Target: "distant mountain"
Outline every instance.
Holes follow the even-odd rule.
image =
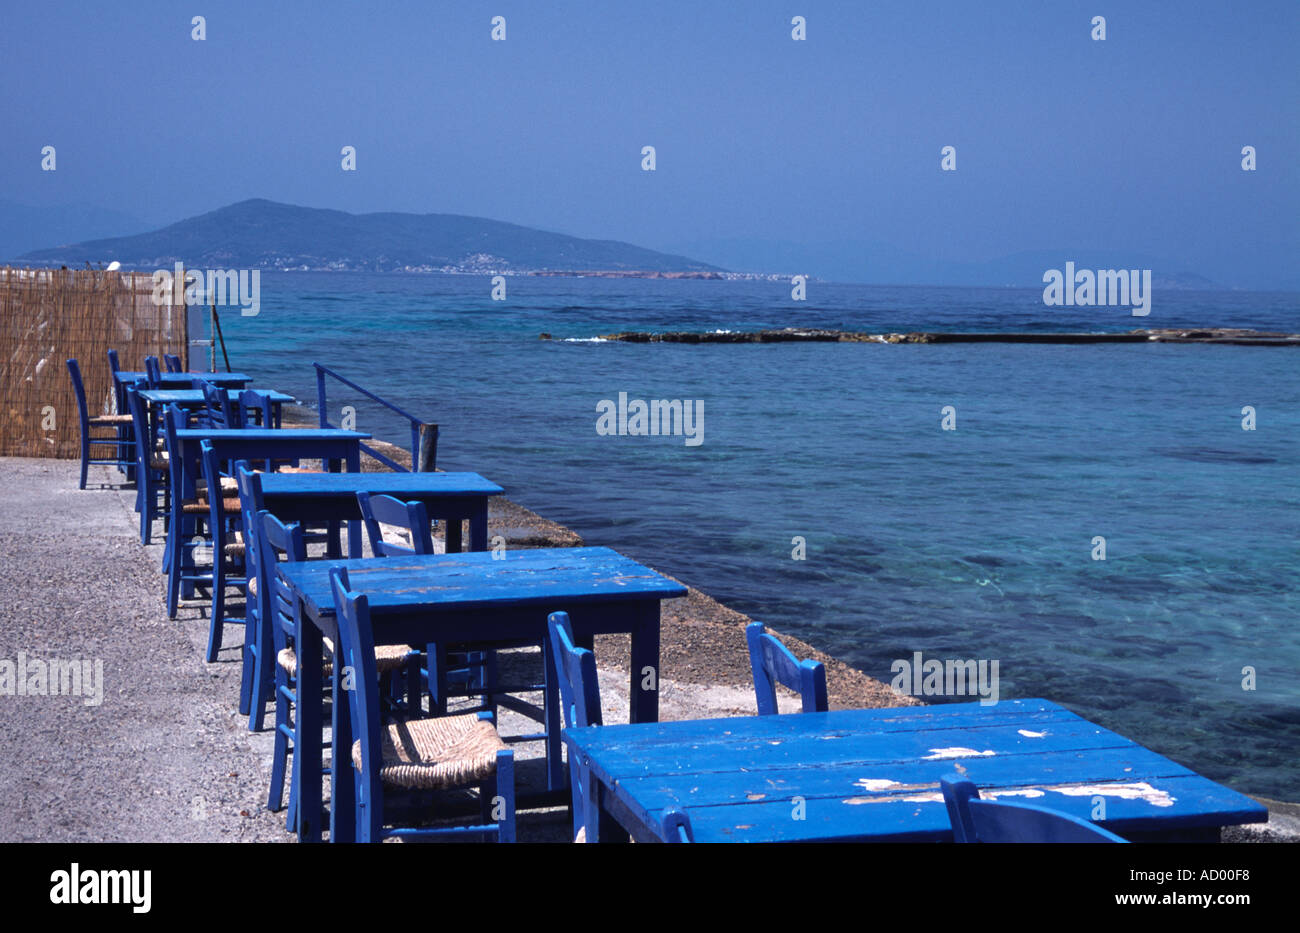
[[[13,260],[33,250],[52,244],[63,244],[98,237],[139,233],[156,226],[128,213],[84,204],[71,204],[41,207],[0,199],[0,264]]]
[[[710,275],[724,270],[686,257],[670,255],[616,241],[589,240],[476,217],[445,214],[374,213],[357,215],[336,210],[305,208],[255,198],[182,221],[152,232],[27,252],[23,259],[74,266],[117,260],[129,268],[165,268],[179,261],[193,268],[234,268],[296,270],[467,272],[598,271]]]

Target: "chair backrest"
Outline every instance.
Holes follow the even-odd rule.
[[[341,664],[344,681],[350,691],[348,698],[354,739],[360,743],[361,757],[361,770],[357,783],[359,807],[369,808],[382,799],[379,772],[382,761],[378,683],[372,630],[367,596],[351,590],[346,568],[336,567],[329,570],[340,642],[335,665]],[[343,762],[334,766],[352,767],[351,756],[345,753],[339,755]]]
[[[178,373],[183,372],[180,357],[174,354],[164,354],[164,359],[167,371],[173,373]]]
[[[747,626],[746,632],[759,716],[778,713],[775,685],[779,683],[801,694],[804,712],[826,712],[828,703],[824,664],[810,660],[799,661],[779,640],[766,632],[762,624],[755,622]]]
[[[690,820],[686,813],[675,808],[669,808],[664,812],[661,823],[663,839],[667,843],[691,843],[695,841]]]
[[[185,428],[188,424],[188,415],[178,406],[173,404],[165,406],[163,417],[163,429],[165,445],[169,455],[169,480],[171,487],[171,495],[176,496],[182,494],[180,483],[182,470],[176,431]]]
[[[168,481],[172,487],[172,495],[181,495],[181,448],[174,437],[177,431],[187,428],[190,423],[190,415],[178,405],[167,405],[162,411],[162,440],[168,453]]]
[[[161,385],[161,375],[158,358],[153,355],[148,355],[144,360],[148,383],[148,387],[152,389],[158,389]]]
[[[260,532],[256,516],[263,510],[263,500],[261,486],[261,475],[251,470],[247,460],[238,460],[235,465],[235,473],[239,494],[246,551],[245,565],[251,577],[256,579],[256,600],[253,605],[256,618],[266,618],[270,611],[271,602],[270,583],[264,576],[261,560]]]
[[[77,359],[66,359],[66,365],[70,375],[77,401],[80,423],[80,427],[84,445],[85,437],[88,432],[89,417],[84,387]]]
[[[259,421],[262,428],[272,428],[272,421],[273,409],[269,393],[264,390],[254,389],[244,389],[239,393],[237,403],[241,413],[241,420],[245,425],[249,424],[248,412],[255,411],[260,415]]]
[[[134,437],[141,440],[135,445],[135,456],[137,468],[142,471],[152,469],[152,459],[154,455],[155,438],[151,433],[151,426],[145,410],[145,404],[138,394],[139,390],[147,386],[146,380],[140,380],[124,388],[128,412],[131,415],[134,429]]]
[[[267,610],[271,617],[276,652],[288,647],[288,637],[294,626],[294,599],[292,590],[279,577],[276,568],[282,555],[287,561],[302,561],[307,559],[305,539],[300,523],[283,523],[264,508],[257,514],[256,525],[261,535],[258,546],[262,563],[262,574],[258,584],[265,582],[271,594]]]
[[[214,542],[214,560],[221,559],[223,530],[224,526],[222,520],[227,515],[224,504],[225,499],[220,482],[222,476],[214,447],[208,440],[201,440],[200,445],[202,473],[207,486],[207,496],[212,527],[211,532]]]
[[[597,675],[594,655],[589,649],[576,647],[569,617],[566,612],[553,612],[548,617],[549,634],[555,666],[557,670],[565,726],[573,728],[603,725]]]
[[[120,370],[119,356],[116,349],[109,349],[107,352],[107,356],[111,373],[116,375]]]
[[[256,528],[255,522],[257,514],[264,509],[264,503],[261,486],[261,474],[252,470],[248,460],[240,459],[234,464],[235,474],[241,506],[242,517],[246,527],[251,529]]]
[[[232,403],[228,391],[209,382],[201,382],[205,403],[207,418],[210,426],[220,429],[236,429],[244,427],[239,407]]]
[[[391,496],[358,492],[356,497],[374,556],[379,557],[434,553],[434,547],[427,510],[423,503],[418,501],[404,502]],[[411,535],[413,547],[406,547],[386,542],[382,537],[381,523],[406,529]]]
[[[978,790],[972,782],[954,774],[941,779],[941,786],[953,829],[955,841],[961,843],[1123,843],[1127,840],[1091,822],[1047,808],[1029,804],[1003,802],[980,799]]]

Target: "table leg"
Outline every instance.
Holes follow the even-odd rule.
[[[347,524],[348,532],[349,556],[354,559],[362,558],[361,522],[357,520],[350,520]],[[361,471],[359,442],[349,452],[346,462],[348,473],[357,473]]]
[[[452,519],[447,522],[445,542],[446,546],[446,553],[458,553],[463,550],[462,529],[462,521],[459,519]]]
[[[296,724],[293,754],[296,760],[293,771],[298,781],[296,792],[299,840],[305,842],[321,842],[321,812],[323,805],[323,713],[321,697],[323,644],[320,630],[305,620],[301,598],[295,600],[295,647],[298,655]],[[331,817],[336,810],[337,801],[332,801]]]
[[[470,551],[484,551],[488,549],[488,504],[485,496],[481,502],[476,504],[474,513],[470,520]]]
[[[326,558],[333,560],[342,559],[342,534],[343,522],[336,520],[327,521],[326,549]],[[339,472],[340,462],[336,459],[326,459],[322,461],[322,465],[326,472]],[[351,552],[351,542],[349,539],[349,556],[360,556]]]
[[[558,672],[549,637],[542,640],[544,675],[543,708],[546,736],[547,790],[562,790],[566,785],[564,767],[561,751],[561,723]]]
[[[608,827],[599,804],[601,792],[601,785],[588,766],[579,765],[577,778],[581,786],[581,799],[575,803],[581,808],[580,820],[575,820],[584,831],[585,843],[601,843],[602,830]]]
[[[635,604],[630,647],[631,666],[630,679],[630,722],[658,722],[659,679],[660,675],[660,607],[657,600],[639,601]]]

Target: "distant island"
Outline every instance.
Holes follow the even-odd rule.
[[[360,214],[296,206],[254,198],[182,221],[152,232],[37,250],[19,257],[24,260],[72,267],[117,261],[127,268],[145,269],[169,268],[178,261],[195,268],[241,268],[287,271],[315,271],[567,275],[706,279],[769,278],[730,271],[682,256],[666,254],[619,241],[585,239],[482,218],[448,214],[377,213]]]

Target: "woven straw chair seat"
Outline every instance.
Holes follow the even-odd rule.
[[[200,514],[209,512],[209,505],[205,498],[186,500],[182,503],[182,509],[185,513]],[[222,505],[224,513],[238,512],[240,508],[240,502],[237,498],[223,498]]]
[[[91,426],[113,426],[133,423],[133,417],[128,414],[124,415],[103,415],[90,417],[87,422]]]
[[[223,494],[238,493],[238,482],[234,477],[220,477],[220,486]],[[207,488],[207,484],[206,480],[198,479],[196,482],[196,490],[200,497],[206,496]]]
[[[169,462],[164,451],[164,453],[161,457],[157,456],[151,458],[150,467],[155,470],[167,470],[169,467]]]
[[[408,646],[389,645],[387,646],[376,646],[375,651],[376,669],[379,674],[387,673],[402,669],[412,651]],[[296,654],[293,648],[286,648],[277,653],[277,663],[292,677],[296,676],[297,666]],[[335,653],[334,644],[330,638],[322,638],[326,649],[331,654]],[[332,669],[332,664],[326,663],[324,668],[327,673]]]
[[[285,465],[277,468],[277,472],[282,473],[316,473],[321,472],[320,470],[304,467],[296,467]]]
[[[250,595],[256,597],[258,593],[257,584],[257,576],[251,576],[247,578],[247,590]]]
[[[382,763],[379,776],[383,784],[410,789],[437,789],[488,780],[495,772],[497,752],[507,748],[493,725],[473,713],[414,720],[387,725],[382,736]],[[355,769],[362,770],[361,742],[353,743],[352,758]]]

